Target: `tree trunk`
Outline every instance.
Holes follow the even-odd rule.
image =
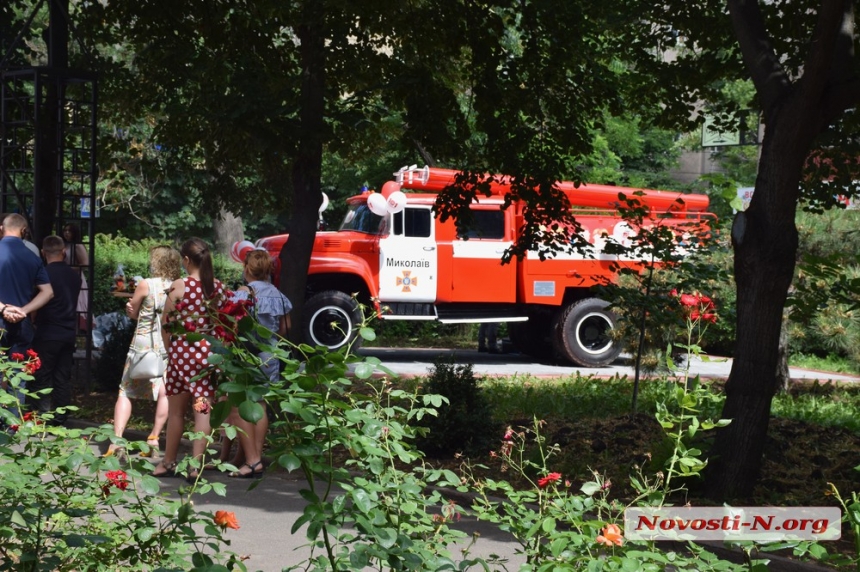
[[[730,425],[717,432],[706,477],[708,495],[717,501],[750,496],[758,478],[766,439],[772,398],[778,386],[777,371],[780,334],[782,327],[784,305],[793,276],[798,239],[795,221],[800,175],[812,137],[797,120],[796,110],[783,108],[782,112],[774,112],[765,135],[755,193],[748,210],[737,214],[732,228],[737,294],[737,332],[735,357],[726,388],[726,399],[722,416],[732,420]]]
[[[294,343],[302,342],[303,309],[308,273],[322,199],[321,182],[323,135],[326,130],[324,119],[325,103],[325,13],[323,3],[312,0],[306,0],[302,6],[301,21],[295,30],[300,43],[302,75],[300,119],[298,152],[293,168],[292,178],[295,197],[290,225],[290,236],[280,253],[281,268],[280,273],[281,289],[294,305],[291,314],[292,327],[287,337]]]
[[[213,222],[213,227],[215,238],[215,250],[220,253],[229,257],[231,247],[236,242],[244,240],[244,228],[242,219],[225,210],[222,208],[219,216]]]

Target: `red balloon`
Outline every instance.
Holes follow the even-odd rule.
[[[380,193],[386,200],[392,193],[401,189],[401,184],[394,181],[387,181],[382,187]]]

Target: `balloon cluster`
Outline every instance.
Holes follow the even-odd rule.
[[[367,200],[368,208],[375,214],[382,217],[388,213],[396,214],[405,208],[407,201],[407,195],[400,190],[400,184],[393,181],[388,181],[383,186],[380,193],[369,193]]]

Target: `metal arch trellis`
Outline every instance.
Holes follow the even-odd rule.
[[[96,164],[98,96],[95,74],[69,69],[63,64],[66,58],[57,58],[62,64],[12,69],[8,65],[12,51],[32,22],[35,14],[45,1],[38,0],[21,33],[17,35],[0,63],[0,213],[19,212],[30,221],[34,241],[38,243],[49,234],[63,235],[62,230],[69,223],[79,225],[81,240],[89,254],[89,264],[78,265],[84,278],[86,302],[79,305],[77,357],[83,357],[85,390],[89,391],[90,367],[92,355],[92,287],[94,283],[94,236],[95,232],[97,168]],[[70,25],[68,13],[57,0],[50,0],[52,11],[51,26],[55,25],[54,3],[58,6],[62,25]]]

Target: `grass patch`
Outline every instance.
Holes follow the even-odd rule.
[[[771,413],[773,417],[803,421],[826,427],[840,428],[860,434],[860,387],[848,384],[821,383],[817,382],[807,384],[794,384],[788,392],[777,394],[772,404]]]
[[[633,381],[626,376],[618,376],[608,379],[577,375],[565,378],[546,379],[529,376],[516,376],[509,378],[484,378],[482,386],[500,421],[515,419],[555,419],[574,420],[600,418],[632,414]],[[677,382],[664,379],[640,381],[637,412],[653,415],[659,402],[664,401],[677,386]],[[713,417],[719,415],[719,410],[702,411],[704,416]],[[720,392],[721,384],[714,388]]]
[[[859,373],[856,366],[847,358],[829,354],[825,357],[812,354],[796,353],[789,356],[789,364],[793,367],[837,373],[850,374],[855,374]]]

